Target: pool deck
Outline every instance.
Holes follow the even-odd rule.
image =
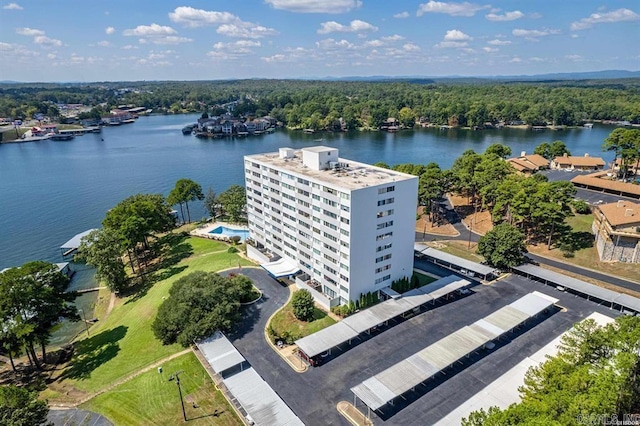
[[[191,235],[206,238],[218,240],[225,241],[229,242],[230,240],[228,236],[221,234],[211,234],[210,232],[215,229],[221,226],[236,230],[244,230],[248,231],[248,227],[241,225],[233,224],[225,222],[218,221],[216,222],[210,223],[203,225],[190,232]]]

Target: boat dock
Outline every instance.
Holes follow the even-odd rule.
[[[93,127],[88,127],[79,129],[75,129],[59,130],[59,134],[64,135],[69,135],[80,136],[89,133],[101,133],[102,129],[100,126],[95,126]]]
[[[62,257],[66,257],[76,252],[79,247],[81,243],[81,239],[96,229],[90,229],[76,235],[69,240],[64,244],[60,246],[62,253]]]

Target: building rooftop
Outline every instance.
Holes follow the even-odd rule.
[[[602,158],[598,157],[591,157],[587,154],[584,156],[569,156],[565,155],[563,156],[555,157],[553,161],[558,164],[568,164],[574,167],[591,167],[604,166],[605,162]]]
[[[640,223],[640,204],[635,203],[628,201],[620,200],[619,202],[604,204],[596,207],[604,214],[606,219],[612,226],[629,225]]]
[[[382,185],[418,178],[415,176],[343,158],[338,158],[333,167],[325,170],[314,170],[304,165],[301,150],[292,150],[294,155],[284,158],[277,152],[258,154],[246,156],[247,159],[256,161],[303,176],[349,190],[360,189],[365,187]],[[318,153],[333,149],[322,146],[305,147],[303,150]]]
[[[613,191],[620,193],[630,194],[636,196],[640,196],[640,185],[635,185],[631,183],[626,183],[621,181],[617,181],[607,178],[607,172],[600,172],[586,175],[579,175],[570,180],[576,185]]]

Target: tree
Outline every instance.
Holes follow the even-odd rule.
[[[309,321],[313,320],[314,316],[314,302],[313,297],[309,291],[305,289],[301,289],[294,293],[292,299],[292,304],[294,316],[298,319],[302,321]]]
[[[213,221],[215,222],[218,214],[218,201],[215,193],[211,187],[209,187],[206,194],[204,198],[204,205],[206,210],[209,214]]]
[[[562,224],[567,216],[571,214],[571,203],[576,192],[576,188],[571,182],[563,181],[558,181],[554,182],[546,182],[539,184],[532,203],[531,218],[537,226],[535,228],[537,232],[548,232],[548,249],[550,249],[554,232],[558,225]]]
[[[577,324],[562,338],[557,355],[548,358],[543,364],[531,368],[526,372],[524,385],[519,389],[522,401],[502,410],[494,406],[487,411],[474,412],[461,423],[466,426],[525,425],[603,424],[602,413],[623,419],[625,414],[638,412],[640,405],[640,390],[638,372],[640,368],[640,355],[637,348],[640,337],[640,317],[620,316],[614,322],[600,328],[592,319]]]
[[[534,149],[534,154],[537,154],[542,156],[546,159],[551,161],[554,157],[551,156],[550,151],[550,144],[546,142],[543,142]]]
[[[558,140],[553,142],[552,142],[549,148],[549,154],[551,159],[565,155],[570,156],[571,154],[564,142]]]
[[[40,261],[26,263],[20,267],[10,269],[0,274],[0,317],[4,326],[2,330],[3,340],[9,344],[12,350],[16,350],[16,338],[20,341],[26,348],[31,361],[40,369],[40,364],[34,349],[34,343],[40,343],[42,350],[42,359],[46,362],[46,347],[53,327],[62,317],[75,322],[80,319],[76,308],[72,304],[75,298],[75,292],[65,293],[69,280],[54,264]]]
[[[132,270],[135,271],[132,255],[139,261],[139,245],[144,249],[149,249],[148,238],[154,234],[169,231],[175,226],[175,220],[171,214],[169,206],[161,194],[136,194],[124,200],[108,211],[103,222],[103,228],[115,231],[121,241],[123,247],[127,250]]]
[[[524,258],[524,253],[526,253],[525,242],[525,237],[523,233],[512,225],[503,223],[496,226],[486,234],[480,238],[478,245],[478,253],[482,255],[490,265],[502,269],[506,269],[521,264]]]
[[[47,416],[49,409],[46,402],[38,399],[38,392],[19,387],[12,385],[3,385],[0,389],[0,423],[4,426],[34,426],[41,425],[47,422]]]
[[[110,291],[117,294],[123,291],[128,286],[128,281],[122,256],[124,250],[120,239],[114,230],[106,228],[102,228],[94,231],[83,237],[78,251],[77,258],[96,268],[96,278],[106,284]]]
[[[214,273],[209,273],[198,271],[183,277],[175,282],[169,292],[169,296],[160,306],[152,327],[155,336],[165,344],[178,343],[187,348],[193,341],[207,337],[217,330],[227,331],[240,319],[240,301],[249,297],[252,286],[249,279],[236,277],[226,278]]]
[[[401,125],[406,128],[413,128],[415,124],[415,113],[410,107],[404,107],[400,109],[398,114],[398,118]]]
[[[237,185],[233,185],[218,196],[218,201],[228,216],[231,222],[238,222],[240,219],[246,205],[246,193],[244,187]]]
[[[485,155],[493,154],[500,158],[505,158],[509,157],[512,153],[512,149],[510,147],[503,145],[499,143],[495,143],[491,145],[485,150]]]
[[[204,199],[204,195],[201,186],[194,181],[189,179],[183,178],[184,179],[179,179],[167,198],[167,202],[171,205],[179,204],[181,209],[183,222],[185,222],[184,217],[184,213],[182,210],[182,204],[184,203],[187,211],[188,223],[191,222],[190,216],[189,205],[188,206],[189,201],[202,200]]]
[[[603,147],[603,151],[614,151],[615,155],[614,160],[615,165],[617,158],[621,158],[620,165],[620,169],[623,179],[625,179],[629,166],[637,162],[640,157],[640,130],[634,129],[617,128],[611,132],[609,136],[605,140]]]

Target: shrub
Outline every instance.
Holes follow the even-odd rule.
[[[568,250],[562,250],[562,253],[563,257],[568,258],[573,258],[575,255],[576,254],[572,251]]]
[[[241,241],[241,237],[236,235],[230,237],[230,241],[235,245],[236,245]]]
[[[298,319],[302,321],[309,321],[313,320],[314,309],[314,302],[313,297],[309,291],[305,289],[302,289],[294,293],[292,300],[292,304],[294,316]]]
[[[590,208],[587,202],[583,200],[580,200],[576,199],[571,202],[571,205],[576,213],[581,214],[587,214],[591,212]]]

